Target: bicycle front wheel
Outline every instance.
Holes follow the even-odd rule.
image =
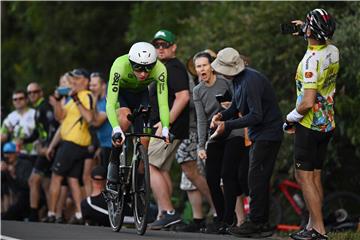
[[[144,147],[141,143],[136,149],[136,161],[133,161],[132,174],[133,203],[133,207],[134,219],[136,228],[139,235],[143,235],[145,233],[147,225],[147,216],[149,204],[150,188],[150,179],[149,164],[147,152]]]
[[[110,225],[113,231],[117,232],[121,229],[124,217],[124,205],[125,197],[120,188],[120,183],[117,190],[118,194],[114,194],[109,192],[107,192],[107,197],[108,213]]]

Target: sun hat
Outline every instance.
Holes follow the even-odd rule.
[[[211,67],[218,73],[228,76],[234,76],[244,70],[245,66],[244,62],[240,55],[238,51],[233,48],[228,47],[219,51],[215,60],[211,63]]]

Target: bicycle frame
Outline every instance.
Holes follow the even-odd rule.
[[[123,182],[124,187],[131,185],[131,174],[132,163],[135,159],[134,150],[140,143],[141,145],[140,138],[143,137],[150,137],[157,138],[163,140],[164,140],[164,137],[160,137],[152,134],[146,133],[125,133],[125,137],[126,137],[122,154],[126,154],[124,163],[123,166],[120,159],[119,171],[120,169],[120,177],[123,177],[123,179],[119,179]]]
[[[125,140],[121,154],[118,152],[111,156],[114,161],[120,160],[118,171],[119,175],[119,182],[117,185],[118,192],[108,192],[113,195],[107,200],[108,204],[109,214],[110,224],[114,232],[115,231],[119,231],[122,225],[124,216],[123,207],[124,203],[131,201],[134,215],[136,229],[138,234],[142,235],[145,233],[147,225],[146,221],[149,202],[150,182],[150,173],[147,152],[141,142],[141,137],[151,137],[161,139],[166,141],[166,137],[161,137],[151,134],[151,129],[149,121],[150,111],[151,107],[141,106],[126,117],[132,123],[130,133],[125,133]],[[141,133],[134,133],[134,123],[136,118],[141,115],[143,118],[143,128]],[[168,139],[172,142],[173,135]]]
[[[285,195],[286,199],[288,200],[295,211],[300,217],[302,213],[302,209],[298,206],[293,197],[289,192],[288,188],[292,188],[297,190],[301,190],[301,187],[295,182],[285,179],[279,184],[279,188],[281,192]]]

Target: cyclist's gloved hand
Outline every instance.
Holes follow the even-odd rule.
[[[290,112],[287,116],[286,119],[287,121],[292,123],[297,122],[299,122],[304,116],[299,113],[298,112],[296,109],[296,108]]]
[[[123,144],[125,140],[125,136],[123,132],[119,126],[118,126],[114,128],[113,127],[112,139],[112,143],[115,147],[119,147]],[[114,139],[114,136],[119,135],[120,133],[121,139]]]
[[[169,142],[169,129],[167,127],[163,127],[162,130],[162,137],[166,138],[166,142]]]

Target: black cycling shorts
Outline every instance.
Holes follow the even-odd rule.
[[[333,134],[333,131],[329,132],[321,132],[309,129],[297,123],[295,135],[295,145],[294,154],[295,168],[301,170],[308,171],[312,171],[315,169],[322,169],[323,163],[325,161],[327,152],[327,146]]]
[[[52,171],[55,173],[64,177],[71,177],[75,178],[82,179],[83,164],[85,159],[89,156],[87,147],[84,147],[68,141],[62,141],[56,153],[53,165],[52,166]]]
[[[120,89],[119,92],[118,99],[120,104],[120,108],[123,107],[129,108],[132,112],[136,109],[141,105],[145,106],[146,107],[148,106],[150,102],[149,97],[149,92],[147,88],[140,92],[136,92],[130,91],[126,89]],[[143,122],[141,117],[138,117],[135,121],[134,128],[136,133],[137,132],[142,132],[143,128]]]
[[[46,158],[47,157],[42,156],[38,156],[35,162],[33,169],[33,173],[35,173],[41,176],[50,178],[51,176],[51,161]]]

